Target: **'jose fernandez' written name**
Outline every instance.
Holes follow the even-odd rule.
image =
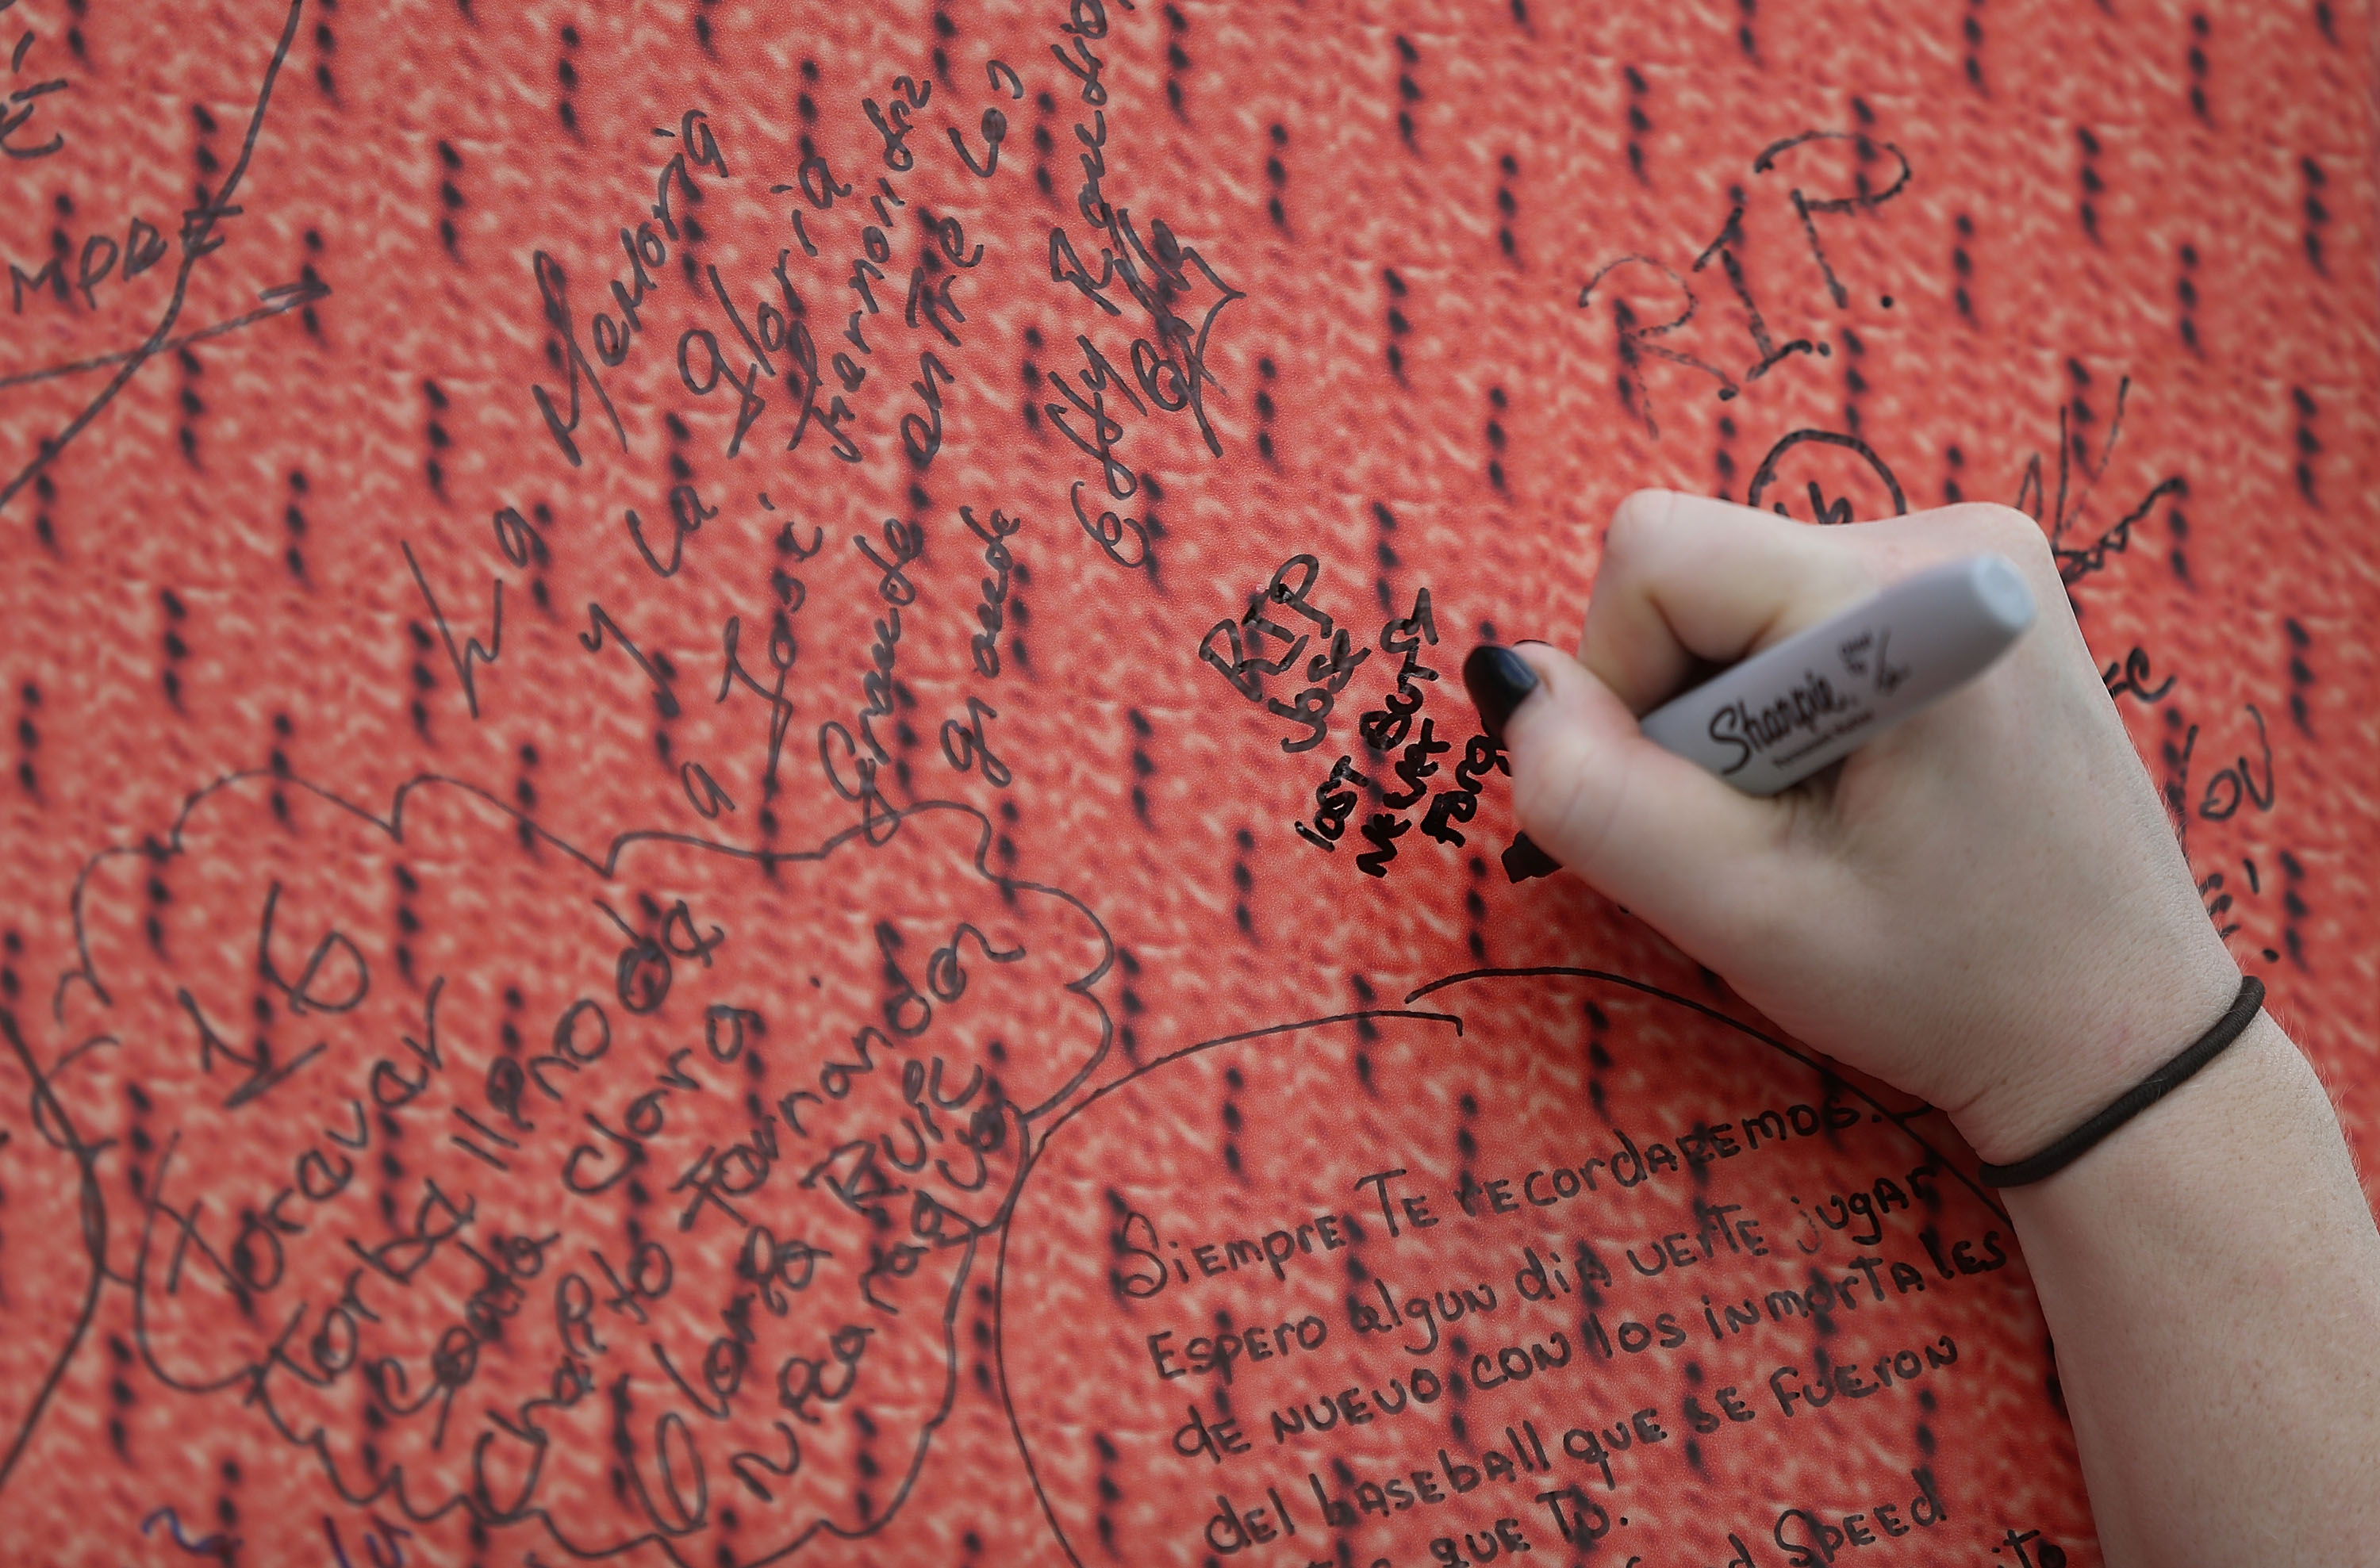
[[[1758,711],[1740,700],[1715,711],[1706,729],[1710,740],[1736,748],[1737,757],[1720,771],[1730,775],[1745,766],[1755,754],[1800,731],[1816,731],[1829,715],[1850,711],[1852,717],[1827,727],[1794,750],[1773,758],[1779,766],[1844,732],[1872,721],[1874,714],[1849,696],[1839,694],[1824,675],[1810,669],[1802,683]]]

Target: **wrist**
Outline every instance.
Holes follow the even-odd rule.
[[[2066,1212],[2079,1203],[2083,1213],[2114,1193],[2128,1210],[2166,1204],[2178,1213],[2204,1203],[2230,1201],[2240,1159],[2257,1150],[2266,1158],[2279,1143],[2296,1141],[2337,1126],[2336,1109],[2309,1061],[2277,1021],[2260,1010],[2234,1043],[2170,1095],[2103,1140],[2104,1158],[2078,1160],[2066,1175],[2004,1189],[2013,1215],[2021,1207],[2041,1212],[2044,1203]]]
[[[2240,976],[2218,947],[2219,962],[2198,962],[2151,985],[2110,987],[2059,1011],[2062,1019],[2034,1031],[2031,1039],[1999,1052],[1990,1081],[1961,1105],[1946,1108],[1961,1136],[1986,1164],[2012,1164],[2027,1160],[2066,1137],[2184,1053],[2227,1013],[2240,995]]]

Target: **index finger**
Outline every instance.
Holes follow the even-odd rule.
[[[1670,491],[1645,490],[1627,496],[1615,513],[1589,604],[1579,659],[1639,718],[1682,689],[1700,662],[1733,663],[1873,593],[1880,585],[1860,551],[1828,530],[1734,503]]]

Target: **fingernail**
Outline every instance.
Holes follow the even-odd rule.
[[[1484,732],[1499,745],[1503,744],[1505,726],[1512,714],[1538,687],[1538,679],[1528,664],[1508,647],[1488,643],[1475,647],[1466,657],[1463,672],[1465,687],[1478,712]]]
[[[1532,840],[1524,831],[1516,834],[1511,846],[1502,852],[1501,862],[1510,882],[1516,885],[1531,879],[1551,875],[1561,869],[1560,864]]]

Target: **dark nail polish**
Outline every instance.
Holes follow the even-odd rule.
[[[1513,712],[1540,684],[1532,668],[1508,647],[1488,643],[1476,647],[1466,657],[1463,672],[1465,686],[1479,714],[1483,731],[1500,745],[1503,742],[1505,725]]]
[[[1501,862],[1511,883],[1517,884],[1538,877],[1549,876],[1561,869],[1560,864],[1531,839],[1524,831],[1516,834],[1512,843],[1502,854]]]

